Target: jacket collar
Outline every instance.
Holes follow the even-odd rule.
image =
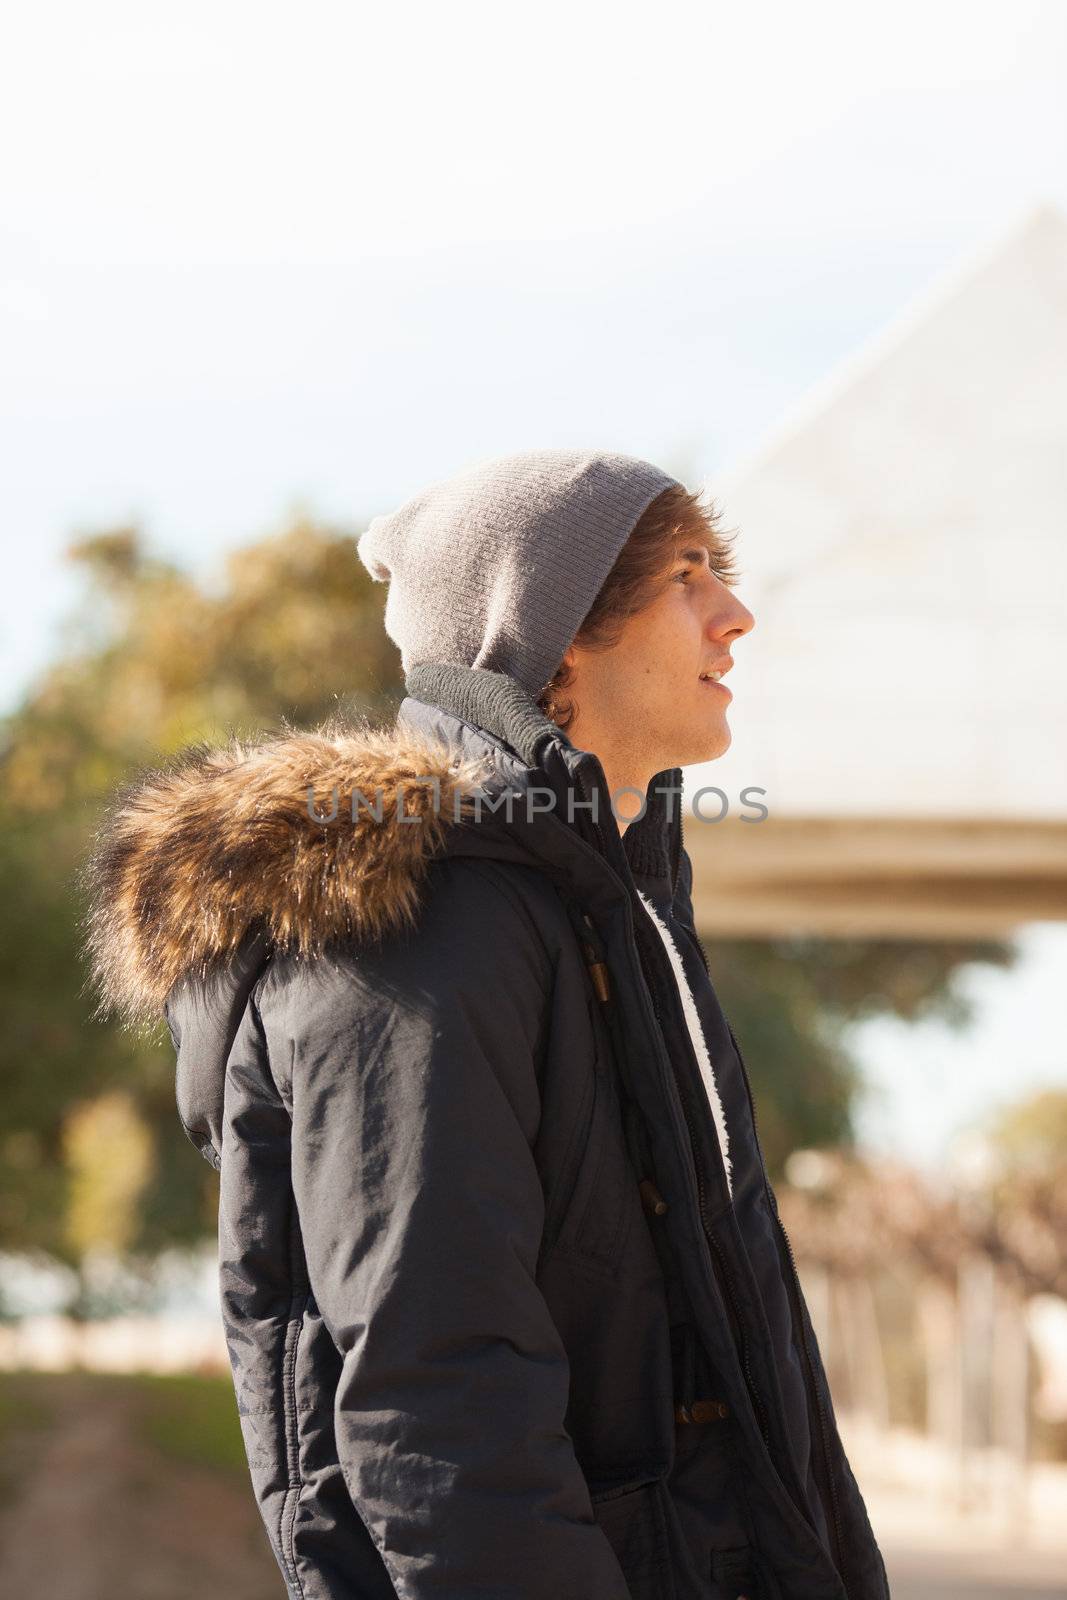
[[[438,707],[469,729],[488,734],[528,768],[559,776],[577,786],[594,787],[600,792],[601,843],[609,862],[618,867],[620,856],[638,886],[660,903],[671,904],[677,884],[681,847],[682,768],[676,766],[655,774],[646,790],[646,811],[620,835],[611,813],[606,776],[596,753],[579,750],[556,723],[547,718],[522,684],[508,674],[454,663],[422,663],[408,670],[405,681],[407,696],[397,716],[400,724],[419,721],[418,704]],[[578,813],[580,831],[586,832],[584,813]]]

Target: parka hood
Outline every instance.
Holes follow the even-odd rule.
[[[387,729],[364,722],[346,726],[334,721],[315,730],[189,747],[164,766],[142,774],[122,790],[102,821],[84,878],[90,899],[85,931],[100,1014],[114,1013],[133,1024],[157,1020],[174,985],[191,974],[205,979],[257,936],[266,946],[312,956],[335,938],[379,939],[415,922],[420,891],[429,863],[442,850],[451,821],[470,813],[473,794],[491,773],[485,755],[463,755],[430,733],[402,725]]]
[[[585,811],[565,819],[565,797],[605,782],[598,758],[575,748],[510,675],[447,663],[413,668],[394,725],[334,719],[318,727],[188,747],[165,764],[142,773],[117,794],[100,825],[82,879],[88,902],[83,931],[99,1016],[111,1015],[140,1028],[165,1018],[176,1050],[176,1103],[186,1133],[206,1159],[218,1168],[227,1059],[252,989],[275,950],[312,958],[336,941],[379,940],[416,927],[432,862],[447,855],[489,858],[533,866],[578,894],[591,911],[621,892],[627,876],[669,901],[680,830],[653,784],[646,813],[620,836],[612,820],[594,842]],[[503,791],[537,795],[536,804],[494,809]],[[547,792],[561,802],[555,811],[540,810]],[[680,768],[656,776],[680,787]]]
[[[394,725],[335,718],[310,731],[293,730],[188,747],[164,764],[140,774],[119,792],[100,823],[82,879],[88,902],[84,931],[99,1017],[112,1013],[134,1026],[159,1020],[167,997],[182,978],[209,979],[253,943],[311,958],[336,939],[381,939],[415,925],[427,870],[434,857],[455,853],[527,860],[565,879],[582,870],[584,815],[571,827],[558,813],[518,822],[483,811],[479,802],[509,788],[516,796],[537,786],[559,799],[584,773],[603,774],[595,755],[577,750],[511,677],[487,670],[445,664],[414,669]],[[615,871],[666,879],[677,824],[668,822],[660,793],[651,793],[646,816],[630,825],[622,842],[612,821],[604,831]],[[680,769],[656,776],[675,780],[680,791]]]

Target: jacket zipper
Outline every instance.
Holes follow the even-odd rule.
[[[793,1250],[771,1189],[760,1149],[760,1156],[765,1188],[777,1228],[784,1243],[790,1268],[790,1290],[795,1320],[805,1364],[805,1373],[809,1394],[817,1420],[822,1459],[820,1464],[824,1499],[829,1509],[835,1559],[844,1586],[843,1540],[839,1502],[831,1464],[831,1448],[828,1422],[818,1385],[800,1302],[801,1288]],[[741,1064],[753,1117],[753,1127],[756,1132],[755,1110],[743,1057],[731,1026],[726,1022]]]
[[[748,1343],[745,1335],[734,1280],[723,1251],[708,1222],[706,1173],[700,1156],[691,1098],[688,1087],[674,1071],[673,1076],[679,1095],[688,1132],[698,1191],[698,1207],[702,1229],[717,1268],[742,1364],[742,1369],[764,1443],[770,1452],[770,1442],[766,1406],[759,1392],[751,1366]],[[653,1010],[661,1035],[665,1038],[662,1014],[652,985],[648,985]],[[594,831],[602,854],[606,854],[601,824],[590,817],[590,825]],[[592,797],[580,767],[578,773],[579,784],[588,800]],[[673,864],[673,879],[677,878],[678,860]]]
[[[838,1500],[830,1466],[829,1434],[798,1302],[800,1286],[792,1250],[771,1191],[758,1133],[756,1111],[744,1060],[729,1021],[725,1019],[742,1069],[764,1184],[778,1230],[786,1244],[791,1270],[790,1290],[805,1363],[805,1376],[810,1405],[816,1414],[823,1459],[824,1502],[829,1508],[835,1561],[846,1599],[850,1600],[843,1575],[842,1536]],[[705,1171],[698,1150],[691,1095],[671,1065],[687,1128],[697,1186],[700,1221],[724,1294],[745,1381],[765,1446],[772,1457],[766,1406],[757,1386],[751,1364],[733,1276],[723,1250],[710,1227],[707,1216]],[[672,835],[670,868],[672,907],[679,877],[683,840],[682,809],[680,805],[678,824]],[[607,857],[601,825],[590,816],[589,823],[603,859]],[[647,986],[654,1015],[663,1036],[663,1017],[652,985]],[[587,800],[593,797],[580,766],[577,770],[579,787]],[[710,979],[710,969],[702,941],[693,930],[703,963]],[[797,1478],[797,1487],[805,1499],[804,1487]],[[585,920],[593,932],[591,919]]]
[[[707,1210],[707,1191],[704,1166],[698,1151],[696,1124],[689,1089],[675,1072],[674,1077],[679,1093],[690,1141],[697,1181],[699,1213],[703,1232],[717,1267],[731,1321],[735,1341],[741,1360],[743,1373],[764,1442],[770,1451],[770,1440],[766,1406],[759,1391],[751,1365],[749,1347],[742,1320],[735,1282],[723,1250],[708,1221]],[[663,1017],[654,991],[650,984],[649,991],[656,1020],[663,1034]]]
[[[817,1382],[800,1303],[801,1287],[793,1250],[769,1182],[759,1136],[756,1109],[744,1058],[732,1026],[723,1013],[741,1067],[760,1161],[764,1188],[778,1230],[784,1243],[790,1268],[789,1291],[804,1360],[805,1378],[811,1407],[816,1417],[822,1458],[820,1463],[824,1500],[830,1513],[835,1560],[847,1598],[848,1592],[844,1579],[843,1540],[839,1501],[832,1471],[829,1428]],[[682,843],[682,811],[680,807],[672,879],[672,890],[676,890]],[[703,942],[694,925],[691,929],[705,969],[710,979],[710,968]]]

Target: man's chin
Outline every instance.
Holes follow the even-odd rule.
[[[730,747],[732,740],[731,731],[725,720],[716,728],[705,732],[700,739],[691,742],[695,752],[677,764],[687,766],[715,760],[725,754]]]

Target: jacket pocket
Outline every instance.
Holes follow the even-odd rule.
[[[760,1591],[757,1587],[751,1546],[747,1545],[712,1550],[711,1576],[721,1587],[722,1593],[732,1600],[759,1600]]]
[[[633,1600],[674,1600],[674,1587],[670,1570],[670,1556],[660,1480],[653,1480],[613,1487],[590,1495],[596,1520],[610,1542],[621,1567]]]

